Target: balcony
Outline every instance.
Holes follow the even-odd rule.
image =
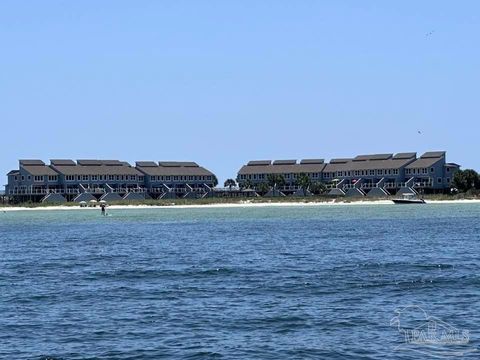
[[[8,195],[46,195],[51,193],[62,194],[79,194],[81,190],[77,189],[68,188],[66,189],[57,189],[37,188],[29,188],[25,189],[17,189],[9,190]]]

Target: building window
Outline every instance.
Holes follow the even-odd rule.
[[[432,168],[434,167],[430,168],[430,170],[433,174],[434,171],[434,168]]]
[[[97,181],[98,179],[98,175],[92,175],[91,178],[92,181]]]
[[[442,183],[442,178],[437,178],[437,182],[439,183]]]
[[[136,181],[136,175],[131,175],[130,178],[131,181]]]
[[[49,175],[48,177],[48,181],[51,182],[56,182],[58,179],[57,175]]]
[[[393,173],[394,175],[398,175],[399,174],[399,170],[397,169],[393,169]]]
[[[34,181],[37,182],[42,182],[44,181],[44,177],[42,176],[37,176],[39,175],[35,176],[34,177]]]
[[[169,176],[164,177],[166,178],[166,181],[170,181],[170,178],[172,177]]]
[[[18,177],[16,176],[14,176],[14,181],[18,181]]]
[[[23,181],[25,180],[25,176],[22,175],[21,178],[22,182]]]
[[[448,172],[450,172],[450,168],[447,167],[446,170]]]
[[[65,177],[66,181],[73,181],[75,180],[75,176],[73,175],[66,175]]]
[[[447,183],[450,183],[450,178],[446,178]]]

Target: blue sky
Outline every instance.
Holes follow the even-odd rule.
[[[0,116],[2,127],[0,151],[0,168],[4,173],[16,167],[18,158],[100,158],[128,160],[194,160],[214,171],[221,181],[234,176],[240,166],[251,159],[347,157],[363,153],[438,150],[447,150],[448,160],[480,170],[480,157],[478,152],[480,64],[480,3],[476,1],[252,1],[13,1],[5,0],[0,3]]]

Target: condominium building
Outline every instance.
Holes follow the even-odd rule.
[[[290,193],[298,188],[296,180],[301,174],[306,174],[312,182],[317,181],[326,184],[331,195],[366,196],[385,196],[401,192],[440,192],[449,189],[454,173],[460,168],[458,164],[446,162],[446,154],[443,150],[434,152],[426,152],[418,158],[416,152],[409,152],[393,154],[382,154],[360,155],[350,158],[336,158],[325,164],[323,160],[303,160],[299,162],[292,160],[271,161],[267,160],[249,162],[238,171],[237,179],[240,184],[251,184],[254,188],[258,187],[274,174],[283,176],[285,184],[276,188],[281,192]]]
[[[309,177],[310,181],[315,182],[315,181],[322,182],[322,172],[326,165],[323,159],[303,159],[298,162],[295,160],[262,160],[250,161],[239,170],[237,176],[237,181],[240,186],[258,188],[265,183],[272,185],[278,180],[278,176],[281,176],[282,184],[278,184],[277,188],[281,188],[284,194],[288,194],[295,193],[301,189],[297,182],[299,175],[303,174]]]
[[[56,159],[50,161],[49,166],[40,160],[19,160],[19,170],[13,170],[8,173],[8,183],[6,187],[6,195],[18,202],[30,201],[34,202],[43,201],[53,201],[57,202],[70,201],[114,200],[131,199],[160,198],[166,197],[171,198],[180,196],[197,197],[203,196],[213,187],[215,175],[209,171],[193,162],[137,162],[136,168],[126,162],[117,160],[76,160]]]

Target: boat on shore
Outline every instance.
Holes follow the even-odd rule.
[[[394,203],[395,204],[426,204],[425,200],[421,198],[419,198],[414,194],[403,194],[403,197],[401,198],[392,199],[392,200]]]

